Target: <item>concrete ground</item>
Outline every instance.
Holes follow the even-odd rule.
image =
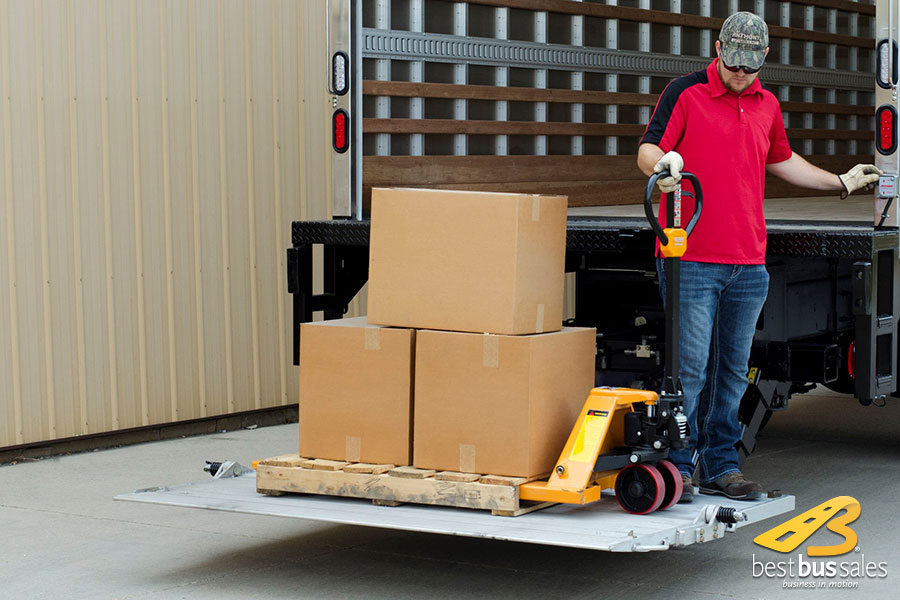
[[[292,451],[297,445],[296,425],[284,425],[132,446],[0,467],[0,599],[197,598],[615,598],[620,600],[659,598],[895,598],[900,572],[896,550],[900,527],[897,510],[900,487],[900,401],[884,407],[861,407],[852,398],[821,393],[793,398],[790,410],[774,416],[746,470],[747,475],[797,496],[797,514],[836,496],[849,495],[861,501],[862,515],[851,526],[858,534],[860,552],[833,558],[837,561],[886,563],[887,578],[834,578],[859,583],[856,589],[783,589],[784,582],[827,581],[821,578],[753,577],[753,562],[783,561],[798,555],[807,545],[786,556],[754,545],[752,538],[785,519],[751,525],[719,541],[659,553],[617,554],[396,531],[113,501],[112,495],[145,487],[206,479],[201,469],[205,459],[235,459],[244,462]],[[818,546],[838,543],[842,538],[822,528],[807,542]]]

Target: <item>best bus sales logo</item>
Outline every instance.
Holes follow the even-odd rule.
[[[754,538],[756,544],[781,553],[791,553],[823,526],[844,538],[842,543],[829,546],[807,546],[805,555],[799,552],[795,558],[781,561],[759,561],[753,553],[752,577],[785,578],[798,578],[802,581],[785,579],[782,588],[858,588],[858,579],[888,577],[887,562],[868,561],[857,546],[858,537],[855,531],[848,526],[860,516],[861,508],[857,500],[848,496],[839,496],[823,503]],[[857,553],[851,560],[817,560],[806,557],[833,557],[844,556],[852,551]],[[810,577],[827,579],[816,581],[805,580]]]

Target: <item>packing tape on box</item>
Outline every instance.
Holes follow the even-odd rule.
[[[532,221],[540,221],[540,195],[534,195],[532,205]]]
[[[365,327],[365,350],[381,350],[380,339],[380,329],[373,327]]]
[[[536,333],[540,333],[544,331],[544,322],[545,304],[537,304],[537,312],[535,329]]]
[[[488,334],[483,334],[483,367],[490,368],[499,368],[499,336]]]
[[[345,443],[345,460],[351,462],[360,462],[361,445],[361,441],[359,437],[350,436],[346,436]]]
[[[475,465],[476,449],[475,445],[465,444],[460,444],[459,450],[460,454],[460,464],[459,468],[460,472],[473,473],[475,472]]]

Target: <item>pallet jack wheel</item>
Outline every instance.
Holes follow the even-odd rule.
[[[667,460],[660,460],[656,465],[664,481],[665,489],[662,502],[658,510],[664,510],[673,506],[680,500],[683,490],[683,484],[682,477],[680,473],[673,463]]]
[[[666,489],[663,477],[658,469],[652,465],[646,464],[634,464],[621,469],[616,477],[615,486],[616,500],[625,511],[632,514],[647,514],[659,508],[662,504]]]

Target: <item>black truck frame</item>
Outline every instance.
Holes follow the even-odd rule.
[[[900,315],[898,232],[896,228],[877,228],[862,222],[807,222],[768,220],[767,265],[770,276],[768,298],[758,323],[748,371],[749,385],[739,413],[745,430],[738,449],[742,460],[755,450],[757,434],[773,412],[785,409],[792,394],[806,392],[820,383],[835,391],[852,394],[864,405],[881,404],[897,391],[898,336],[896,316]],[[568,217],[566,271],[574,274],[575,316],[566,324],[597,327],[597,385],[625,386],[659,390],[663,380],[665,321],[653,254],[654,235],[645,219],[636,217]],[[340,318],[368,279],[369,221],[336,219],[328,221],[305,221],[292,223],[292,247],[287,252],[288,291],[292,294],[294,365],[299,363],[299,323],[312,321],[314,312],[323,311],[325,319]],[[313,245],[323,245],[324,293],[313,294]]]

